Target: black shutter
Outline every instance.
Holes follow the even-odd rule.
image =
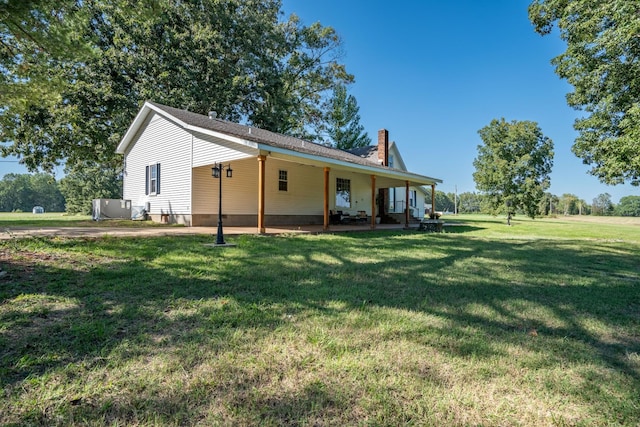
[[[149,195],[149,186],[150,172],[148,164],[146,167],[145,180],[145,195]]]
[[[157,170],[156,171],[156,194],[160,194],[160,163],[157,163],[156,166]]]

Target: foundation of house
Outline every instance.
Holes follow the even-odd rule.
[[[216,226],[218,222],[218,214],[195,214],[191,215],[177,214],[150,214],[149,217],[152,221],[167,224],[181,224],[194,227],[203,226]],[[265,226],[296,225],[323,225],[323,215],[265,215]],[[257,227],[258,219],[257,215],[238,215],[234,214],[226,215],[222,214],[222,219],[223,225],[234,227]]]

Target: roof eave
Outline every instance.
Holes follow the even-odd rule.
[[[314,163],[330,165],[357,170],[361,172],[367,172],[373,175],[412,182],[418,185],[429,185],[443,182],[442,180],[417,174],[379,166],[373,164],[370,166],[331,158],[293,150],[290,150],[266,144],[258,144],[259,149],[266,152],[277,153],[305,159]]]

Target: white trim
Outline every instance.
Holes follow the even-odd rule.
[[[240,144],[254,149],[258,148],[258,144],[254,142],[232,136],[222,133],[187,124],[161,109],[145,101],[145,103],[120,142],[116,149],[116,153],[120,154],[124,154],[130,143],[151,110],[165,118],[169,118],[183,129],[208,135],[217,138]]]
[[[289,150],[264,144],[259,144],[259,149],[272,154],[274,153],[287,155],[316,162],[320,165],[334,165],[361,172],[366,172],[373,175],[406,181],[407,180],[418,185],[422,185],[442,183],[442,180],[407,172],[400,171],[395,169],[386,169],[374,166],[368,166],[329,158],[321,156],[298,152],[293,150]]]

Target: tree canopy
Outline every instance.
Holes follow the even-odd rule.
[[[352,82],[353,78],[340,63],[341,40],[334,30],[316,23],[305,27],[294,14],[282,21],[279,0],[156,0],[141,2],[131,0],[53,1],[8,0],[0,3],[0,90],[3,94],[3,106],[0,110],[0,136],[2,155],[17,155],[30,170],[50,171],[62,160],[71,172],[91,161],[111,169],[120,164],[114,149],[143,102],[150,100],[204,114],[213,110],[223,119],[242,121],[277,132],[305,138],[322,117],[321,103],[334,87]]]
[[[506,122],[504,118],[499,120],[493,119],[490,124],[478,131],[484,144],[478,145],[478,155],[474,162],[475,171],[473,176],[477,189],[485,195],[483,200],[494,214],[502,212],[514,212],[518,208],[533,219],[538,212],[538,205],[550,183],[549,175],[553,164],[553,141],[544,136],[537,123],[529,121],[518,121]]]
[[[620,216],[632,216],[636,217],[640,216],[640,196],[625,196],[620,199],[619,203],[615,206],[614,213]]]
[[[92,214],[92,201],[95,199],[120,199],[122,196],[122,182],[119,168],[115,168],[107,166],[86,162],[85,164],[77,165],[65,177],[60,180],[60,190],[64,196],[66,201],[66,212],[73,214]]]
[[[327,103],[325,117],[319,129],[320,134],[325,134],[330,140],[334,147],[341,149],[349,149],[367,146],[371,143],[371,139],[364,130],[364,126],[360,124],[359,108],[356,100],[354,96],[347,93],[347,89],[344,85],[340,85],[334,91],[333,97],[331,97]]]
[[[543,35],[550,34],[557,25],[561,37],[567,44],[566,51],[552,60],[558,75],[568,81],[575,90],[567,95],[567,104],[588,114],[576,120],[574,126],[579,133],[572,150],[586,164],[591,165],[591,173],[607,184],[618,184],[628,181],[634,185],[640,185],[640,97],[640,2],[624,0],[535,0],[529,7],[529,16],[537,32]]]
[[[614,205],[611,199],[611,195],[608,193],[600,193],[597,197],[593,199],[592,207],[592,211],[591,211],[593,215],[602,215],[600,216],[608,215],[612,215],[614,212]]]

